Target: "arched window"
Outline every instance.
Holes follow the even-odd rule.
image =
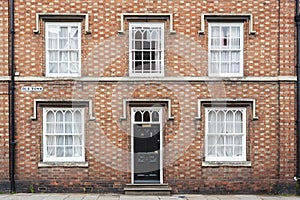
[[[129,76],[163,76],[164,74],[164,40],[164,23],[160,23],[129,23],[131,33],[129,36],[129,58],[130,62],[129,69]]]
[[[43,146],[43,150],[44,154],[43,159],[45,161],[84,161],[84,146],[83,113],[83,108],[44,108],[44,117]]]
[[[142,115],[140,111],[137,111],[135,114],[135,121],[138,122],[142,122]]]
[[[153,111],[152,114],[152,121],[155,122],[159,122],[159,113],[157,111]]]
[[[149,111],[145,111],[143,115],[143,121],[146,122],[150,122],[150,115]]]
[[[206,108],[206,126],[205,147],[206,155],[205,157],[206,161],[246,161],[246,130],[245,126],[246,110],[245,108]]]

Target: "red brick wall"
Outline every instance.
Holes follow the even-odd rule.
[[[250,36],[247,21],[244,26],[244,64],[245,76],[277,76],[280,70],[280,75],[295,75],[294,64],[295,56],[294,12],[294,1],[283,1],[279,9],[278,1],[273,0],[268,2],[262,1],[182,1],[178,2],[170,1],[166,2],[158,1],[139,2],[129,1],[100,1],[83,1],[79,2],[73,1],[68,2],[60,1],[40,1],[30,2],[16,1],[16,56],[17,70],[23,76],[43,76],[45,72],[45,56],[43,47],[44,41],[44,26],[41,22],[41,34],[33,35],[36,13],[88,13],[90,18],[90,27],[92,35],[82,35],[82,75],[95,76],[122,76],[127,75],[127,36],[118,36],[117,32],[120,28],[120,14],[133,12],[144,13],[172,13],[174,18],[174,28],[177,33],[174,37],[166,34],[166,41],[170,43],[166,48],[166,60],[168,64],[166,74],[174,74],[196,76],[206,75],[207,69],[206,57],[208,34],[202,35],[197,34],[200,29],[200,17],[202,13],[248,13],[253,14],[254,30],[258,33],[254,36]],[[278,51],[280,41],[280,53]]]
[[[0,173],[0,191],[8,191],[8,186],[7,182],[9,178],[9,126],[8,103],[8,81],[0,81],[0,101],[1,105],[0,110],[0,166],[1,164]],[[8,24],[8,5],[7,1],[2,1],[0,7],[0,11],[1,15],[0,20],[0,76],[9,76],[8,66],[9,62],[8,57],[8,35],[9,31]]]
[[[118,35],[121,13],[173,13],[175,35],[169,35],[168,28],[170,22],[166,20],[165,47],[165,76],[207,77],[207,56],[208,47],[207,21],[205,35],[197,35],[200,28],[200,17],[202,13],[244,13],[253,14],[255,35],[249,35],[248,20],[244,24],[244,77],[252,76],[258,79],[253,83],[243,79],[220,81],[181,81],[177,82],[149,81],[145,82],[123,81],[87,82],[80,80],[61,80],[55,79],[39,81],[21,81],[17,77],[16,96],[16,113],[17,165],[16,169],[17,191],[28,191],[31,184],[37,189],[46,186],[48,191],[83,191],[83,187],[92,187],[96,192],[112,191],[121,192],[125,184],[130,183],[130,117],[121,122],[123,99],[159,99],[166,98],[171,99],[173,120],[168,120],[164,115],[164,181],[172,186],[174,192],[195,192],[218,193],[235,192],[239,193],[260,192],[277,192],[278,187],[284,192],[284,186],[291,190],[296,167],[295,157],[296,151],[295,123],[295,81],[259,81],[260,77],[295,76],[295,56],[294,13],[294,1],[288,0],[282,1],[280,6],[276,0],[264,1],[234,1],[227,0],[211,1],[118,1],[41,1],[24,1],[16,0],[16,69],[20,74],[20,78],[36,77],[44,78],[45,74],[44,23],[40,22],[41,34],[34,34],[36,13],[88,13],[90,18],[89,24],[92,33],[87,35],[82,34],[82,77],[128,77],[128,35],[126,29],[124,35]],[[89,120],[87,106],[85,110],[86,161],[89,167],[37,167],[42,160],[42,106],[38,107],[37,120],[31,120],[34,99],[85,99],[92,100],[95,120]],[[206,98],[256,99],[257,120],[253,120],[252,111],[253,105],[247,106],[247,160],[251,162],[251,167],[203,167],[204,155],[205,118],[202,111],[202,120],[196,120],[197,110],[197,100]],[[45,88],[42,92],[21,92],[22,86],[37,86]],[[1,54],[0,66],[5,68],[7,57]],[[8,172],[0,170],[0,177],[8,177]],[[3,129],[4,138],[8,137],[7,125]],[[5,150],[8,144],[1,142],[0,147],[5,146]],[[9,74],[4,70],[0,70],[3,75]],[[8,46],[0,43],[1,49]],[[2,107],[3,112],[7,111],[7,107]],[[0,22],[6,22],[4,17]],[[7,102],[7,96],[2,97]]]

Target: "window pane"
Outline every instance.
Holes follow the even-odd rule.
[[[47,144],[48,146],[52,146],[55,145],[55,136],[47,136]]]
[[[47,119],[46,117],[47,123],[46,125],[47,129],[47,133],[55,133],[55,120],[54,113],[51,111],[50,110],[47,114]]]
[[[135,62],[135,66],[134,70],[138,71],[142,71],[142,62]]]
[[[208,122],[208,133],[217,133],[216,128],[216,122]]]
[[[141,122],[142,120],[142,116],[141,112],[137,111],[135,114],[135,122]]]
[[[78,28],[76,27],[72,27],[71,30],[69,37],[70,37],[70,47],[68,48],[73,49],[78,49]]]
[[[71,38],[70,41],[70,45],[69,49],[74,49],[72,50],[77,49],[78,49],[78,39],[76,38]]]
[[[234,116],[232,111],[228,111],[226,114],[226,133],[233,133],[234,131],[234,118],[233,118]]]
[[[229,62],[222,62],[221,65],[221,73],[230,73],[230,66]]]
[[[70,111],[66,111],[68,112],[65,112],[65,122],[72,122],[72,113]]]
[[[219,60],[219,52],[217,51],[212,51],[211,54],[211,61],[216,62],[220,61]]]
[[[58,73],[58,63],[54,63],[52,61],[49,65],[49,72],[52,73]]]
[[[220,47],[220,39],[218,38],[212,38],[211,43],[211,48],[214,49],[219,49]]]
[[[73,136],[66,136],[65,139],[65,144],[68,145],[73,145]]]
[[[65,156],[66,157],[72,157],[73,155],[73,147],[66,147],[65,151],[66,149]]]
[[[151,34],[151,40],[158,40],[159,36],[158,38],[158,34],[157,30],[153,30]]]
[[[141,40],[142,38],[142,32],[139,30],[133,32],[135,33],[134,38],[137,40]]]
[[[68,37],[68,27],[60,27],[60,31],[59,34],[60,38],[64,38]]]
[[[150,34],[148,30],[144,30],[143,33],[143,39],[145,40],[149,40],[150,38]],[[144,27],[144,29],[150,29],[148,27]]]
[[[211,156],[215,156],[216,154],[216,147],[215,149],[217,142],[217,136],[215,136],[209,135],[207,140],[208,142],[208,150],[207,154]]]
[[[217,63],[212,63],[211,66],[211,73],[219,73],[219,64]]]
[[[67,73],[68,71],[68,63],[64,62],[62,62],[61,64],[60,62],[59,68],[59,72],[62,73]]]
[[[143,67],[144,73],[149,73],[150,71],[150,62],[144,62],[144,67],[143,65],[144,69]]]
[[[82,155],[82,148],[80,147],[75,147],[74,150],[74,157],[81,157]]]
[[[234,145],[242,145],[242,136],[235,136],[234,139]]]
[[[226,62],[230,61],[230,52],[226,51],[222,51],[221,54],[221,60],[222,62]]]
[[[231,34],[233,38],[240,38],[240,27],[236,26],[232,26],[231,29]]]
[[[51,62],[52,61],[56,61],[57,63],[58,59],[58,52],[56,51],[49,51],[49,61]]]
[[[147,111],[145,111],[143,115],[143,121],[146,122],[150,122],[150,113]]]
[[[146,41],[144,41],[143,44],[143,50],[149,50],[150,48],[150,42]]]
[[[240,146],[236,146],[238,147],[234,147],[234,156],[242,156],[242,147]]]
[[[232,38],[231,41],[231,49],[240,49],[240,39],[238,38]]]
[[[58,47],[57,43],[58,45],[58,42],[57,38],[49,38],[48,43],[48,48],[51,49],[57,49]]]
[[[235,73],[240,73],[240,63],[236,62],[234,63],[232,63],[231,66],[232,71],[230,72]]]
[[[62,111],[61,113],[60,111],[56,113],[56,133],[63,133],[63,116]]]
[[[225,131],[225,124],[224,119],[225,121],[225,115],[223,111],[219,111],[217,115],[217,132],[220,133],[224,133]]]
[[[151,64],[151,69],[153,73],[156,69],[157,72],[159,70],[155,67],[157,66],[155,61],[152,61]]]
[[[60,61],[68,61],[68,51],[61,51],[60,54]]]
[[[219,26],[213,26],[211,27],[211,31],[212,33],[211,32],[212,37],[220,37],[220,30]]]
[[[74,122],[75,120],[74,127],[74,133],[82,133],[82,124],[81,113],[78,111],[77,110],[74,114]]]
[[[224,146],[217,146],[216,150],[217,148],[216,152],[217,150],[217,155],[215,156],[221,157],[225,156],[224,151]]]
[[[233,147],[231,146],[227,146],[226,149],[225,155],[228,157],[232,157],[233,155]]]
[[[74,61],[79,61],[79,56],[77,51],[71,51],[70,54],[70,61],[76,62]]]
[[[207,155],[210,156],[216,156],[216,146],[208,146],[208,150]]]
[[[57,147],[56,150],[56,156],[59,157],[64,157],[64,147]]]
[[[136,60],[142,60],[142,52],[137,51],[137,52],[134,53],[135,57],[133,58]]]
[[[216,130],[216,113],[214,111],[210,111],[208,117],[208,133],[214,133],[218,132]]]
[[[64,136],[56,136],[56,145],[64,146],[63,145],[65,144],[64,140]]]
[[[242,117],[242,113],[239,111],[235,113],[235,132],[238,133],[242,133],[243,131],[243,127],[242,129],[243,124]]]
[[[59,48],[62,49],[68,49],[68,39],[61,39],[59,40],[60,42]]]
[[[143,49],[142,48],[142,42],[140,41],[135,41],[134,45],[135,43],[135,45],[134,49],[139,50]]]
[[[152,113],[152,121],[154,122],[158,122],[159,120],[159,113],[155,111]]]
[[[143,54],[143,59],[144,61],[149,60],[150,60],[150,52],[148,51],[144,51]]]
[[[56,49],[58,48],[57,43],[58,45],[58,32],[55,26],[48,26],[48,48],[51,49]]]
[[[208,138],[208,145],[211,146],[215,146],[217,143],[217,136],[213,135],[209,135]]]
[[[235,62],[239,62],[240,60],[240,52],[238,51],[235,51],[231,52],[231,60]]]
[[[48,28],[48,37],[51,38],[58,38],[58,30],[56,25],[49,25]]]
[[[222,42],[222,46],[223,48],[227,48],[229,45],[229,32],[230,28],[228,27],[221,27],[221,32]]]
[[[79,71],[79,64],[75,62],[72,62],[70,65],[70,73],[78,73]]]
[[[47,155],[48,157],[52,157],[55,156],[55,147],[47,147]]]
[[[82,139],[82,137],[80,136],[75,136],[73,137],[74,139],[74,145],[77,146],[81,146],[83,144]]]
[[[221,54],[221,73],[230,73],[230,56],[229,52],[225,51],[222,51]]]
[[[224,136],[222,135],[218,136],[217,137],[217,144],[220,146],[224,146]]]

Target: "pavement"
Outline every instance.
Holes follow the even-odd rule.
[[[187,195],[181,194],[183,195],[161,196],[135,196],[116,194],[86,194],[54,193],[19,193],[15,194],[0,194],[0,200],[296,200],[300,200],[300,196],[281,196],[277,195],[273,196],[263,195],[191,195],[187,194]]]

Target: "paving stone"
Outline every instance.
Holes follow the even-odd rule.
[[[255,195],[236,195],[234,196],[241,200],[261,200],[261,198]]]
[[[155,196],[135,196],[123,195],[125,196],[120,196],[120,200],[159,200],[159,197]]]
[[[120,199],[120,195],[110,194],[112,195],[100,195],[98,198],[98,200],[119,200]]]

